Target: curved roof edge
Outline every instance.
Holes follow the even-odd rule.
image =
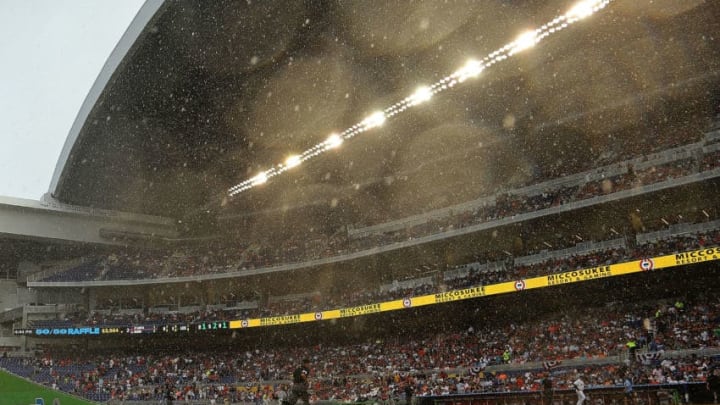
[[[82,105],[69,132],[58,159],[51,181],[49,191],[50,195],[54,196],[60,185],[69,158],[82,129],[89,115],[112,77],[133,45],[140,36],[146,26],[163,4],[165,0],[147,0],[141,7],[116,45],[103,66]]]

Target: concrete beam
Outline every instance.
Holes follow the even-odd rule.
[[[159,240],[176,238],[178,234],[173,219],[161,217],[81,207],[59,203],[47,195],[40,201],[4,197],[0,197],[0,234],[10,238],[80,242],[96,244],[122,245],[138,241]]]

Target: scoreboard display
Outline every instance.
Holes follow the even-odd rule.
[[[190,329],[189,325],[185,324],[171,324],[169,325],[164,325],[159,328],[159,331],[164,332],[174,332],[172,333],[181,332],[186,332],[190,330]]]
[[[198,323],[147,324],[133,325],[94,326],[90,327],[86,326],[73,328],[17,328],[13,330],[14,335],[19,336],[30,336],[34,337],[45,336],[61,337],[86,336],[93,335],[98,336],[121,335],[157,334],[168,333],[179,333],[202,332],[230,330],[230,321],[209,321]]]
[[[132,325],[126,329],[127,333],[132,334],[136,334],[153,333],[157,332],[157,326],[153,325]]]
[[[204,322],[196,325],[198,331],[226,330],[229,329],[229,321],[212,321],[210,322]]]

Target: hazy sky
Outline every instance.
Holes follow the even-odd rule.
[[[140,0],[0,0],[0,196],[5,196],[38,199],[48,190],[58,157],[73,122],[88,92],[109,55],[144,2]]]

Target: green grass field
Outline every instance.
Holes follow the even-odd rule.
[[[32,383],[1,370],[0,371],[0,405],[33,405],[37,404],[36,399],[42,399],[45,405],[52,405],[56,404],[65,405],[81,405],[94,404],[92,402],[71,396],[61,392],[52,390],[37,384]]]

